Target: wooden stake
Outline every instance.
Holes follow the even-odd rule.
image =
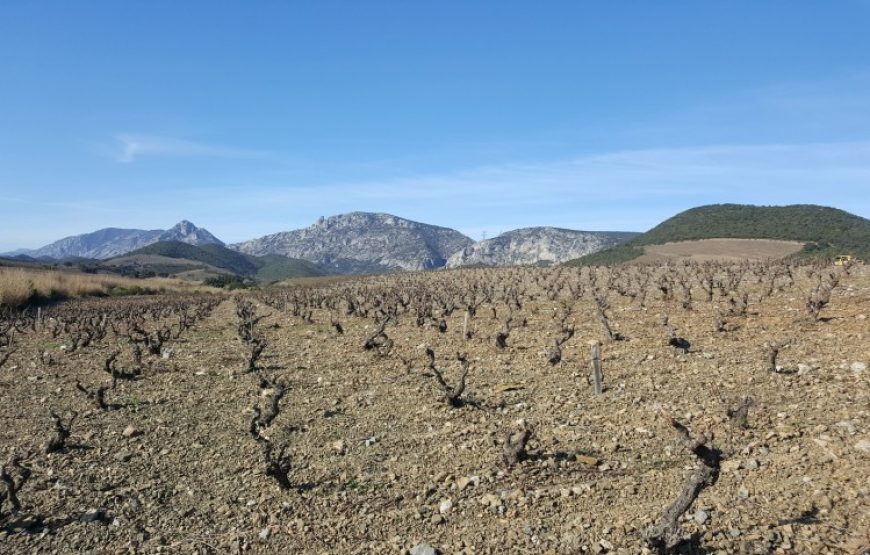
[[[603,391],[603,383],[602,385],[603,378],[601,369],[600,350],[600,346],[598,342],[592,343],[591,350],[593,376],[594,394],[601,394]]]

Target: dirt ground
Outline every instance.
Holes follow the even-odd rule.
[[[700,262],[716,260],[727,261],[778,259],[791,255],[803,248],[803,244],[799,242],[761,239],[706,239],[702,240],[674,242],[660,245],[652,245],[644,247],[645,254],[638,258],[634,262],[647,263],[660,263],[667,260],[689,260]]]
[[[584,276],[579,269],[467,270],[373,278],[324,286],[322,298],[345,297],[350,288],[432,295],[509,282],[521,301],[504,350],[493,343],[508,310],[504,302],[483,303],[468,323],[471,339],[463,339],[464,307],[445,317],[446,332],[430,321],[418,327],[413,313],[402,313],[384,329],[395,345],[385,357],[361,347],[376,326],[374,320],[326,308],[313,309],[310,320],[263,303],[268,297],[248,295],[264,318],[256,326],[268,342],[256,371],[247,374],[234,300],[227,296],[209,315],[162,347],[162,355],[145,355],[142,376],[106,391],[111,410],[99,410],[75,385],[92,390],[109,382],[103,369],[107,355],[119,348],[118,367],[134,367],[127,339],[113,335],[71,353],[69,336],[51,337],[45,326],[16,335],[15,350],[0,370],[0,443],[4,461],[16,451],[32,474],[19,493],[20,511],[0,506],[0,553],[403,553],[424,542],[446,554],[572,553],[645,553],[644,531],[676,497],[698,459],[682,446],[669,421],[674,418],[696,434],[712,434],[711,446],[724,454],[718,481],[703,490],[680,523],[685,540],[675,553],[857,554],[859,543],[870,539],[870,268],[863,266],[842,277],[819,321],[809,321],[805,304],[815,281],[795,269],[796,283],[760,300],[758,283],[745,280],[749,301],[745,315],[726,316],[722,332],[710,323],[731,304],[719,293],[708,303],[697,288],[690,308],[659,294],[651,281],[645,303],[612,292],[608,297],[610,323],[623,339],[601,343],[605,392],[596,396],[589,382],[590,341],[604,340],[591,293],[547,295],[549,284]],[[273,391],[263,378],[289,386],[276,419],[261,433],[290,456],[292,489],[283,491],[266,471],[259,444],[249,431],[255,407],[265,410]],[[431,347],[448,384],[458,379],[457,352],[467,353],[469,368],[464,407],[448,406],[427,367],[426,346]],[[521,420],[534,429],[529,459],[509,469],[501,460],[502,440]],[[564,299],[576,332],[564,345],[562,362],[550,366],[543,353],[556,337]],[[50,410],[65,418],[76,412],[66,447],[52,454],[43,452],[53,428]],[[47,309],[48,315],[78,308],[95,313],[139,300],[76,301]],[[690,345],[686,353],[669,345],[661,314]],[[782,342],[777,373],[768,369],[765,342]],[[726,414],[747,396],[753,399],[746,419],[737,423]],[[332,317],[341,323],[343,335],[329,324]]]

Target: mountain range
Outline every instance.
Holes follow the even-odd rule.
[[[185,219],[168,230],[150,230],[107,228],[84,234],[66,237],[40,248],[32,250],[20,249],[8,254],[14,256],[25,256],[36,259],[46,259],[63,260],[72,258],[105,259],[116,257],[157,242],[170,241],[177,241],[193,245],[225,244],[206,230],[198,227]]]
[[[14,251],[5,255],[46,261],[92,259],[100,261],[106,266],[139,272],[174,273],[186,268],[231,271],[249,277],[284,264],[297,269],[300,261],[307,261],[326,274],[361,274],[400,271],[413,271],[474,265],[490,266],[556,264],[627,241],[637,234],[625,232],[590,232],[544,227],[515,230],[478,243],[454,229],[422,223],[383,213],[353,212],[319,219],[306,228],[276,233],[227,246],[208,231],[185,220],[167,230],[149,230],[106,228],[90,233],[64,238],[38,249]],[[249,260],[244,269],[229,255],[231,251],[254,257],[278,257],[269,262]],[[185,246],[210,247],[201,252]],[[214,264],[217,254],[222,264]]]
[[[653,245],[700,240],[700,249],[707,248],[703,241],[715,238],[735,238],[792,241],[794,256],[850,253],[866,258],[870,252],[870,221],[841,210],[814,205],[762,206],[723,204],[693,208],[668,219],[646,233],[581,231],[549,227],[522,228],[477,242],[455,230],[380,213],[354,212],[320,219],[306,228],[276,233],[227,246],[210,232],[185,220],[166,230],[149,230],[106,228],[90,233],[64,238],[36,250],[20,250],[4,255],[32,261],[69,261],[139,273],[176,274],[196,272],[225,272],[263,281],[290,275],[359,274],[481,266],[548,265],[567,263],[594,264],[621,263],[640,257]]]
[[[234,250],[253,255],[276,254],[315,262],[330,273],[347,274],[373,273],[404,270],[409,271],[433,269],[444,267],[450,255],[473,244],[473,240],[452,229],[416,222],[388,214],[378,213],[354,212],[320,219],[307,228],[273,234],[228,246]]]

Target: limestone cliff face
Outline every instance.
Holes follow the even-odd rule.
[[[184,219],[169,230],[150,230],[107,228],[90,233],[67,237],[40,248],[26,252],[30,256],[36,258],[45,257],[60,259],[77,257],[99,259],[105,259],[119,256],[159,241],[179,241],[195,245],[214,244],[223,244],[220,240],[203,228],[199,228]]]
[[[474,265],[496,266],[557,264],[628,241],[637,234],[625,232],[592,232],[543,227],[518,229],[477,243],[454,229],[416,222],[384,213],[355,212],[320,219],[312,225],[303,229],[277,233],[228,246],[239,252],[259,256],[276,254],[312,262],[331,274],[358,274],[400,271],[412,271]],[[108,228],[86,234],[68,237],[41,248],[24,253],[35,258],[44,257],[63,259],[75,257],[105,259],[116,257],[160,241],[179,241],[198,246],[223,243],[208,231],[184,220],[168,230],[147,230]]]
[[[638,234],[630,232],[599,232],[579,231],[549,227],[533,227],[510,231],[496,237],[478,242],[451,255],[447,262],[447,267],[457,267],[473,265],[498,266],[525,265],[548,265],[557,264],[625,242]]]
[[[354,274],[383,272],[404,270],[409,271],[430,269],[443,267],[451,254],[472,244],[472,240],[455,230],[416,222],[387,214],[378,213],[355,212],[321,219],[307,228],[277,233],[229,246],[234,249],[247,254],[257,255],[276,254],[311,261],[333,273]]]

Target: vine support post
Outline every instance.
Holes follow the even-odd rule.
[[[597,395],[603,393],[603,377],[601,368],[600,349],[600,343],[596,341],[591,346],[591,353],[592,373],[594,392]]]

